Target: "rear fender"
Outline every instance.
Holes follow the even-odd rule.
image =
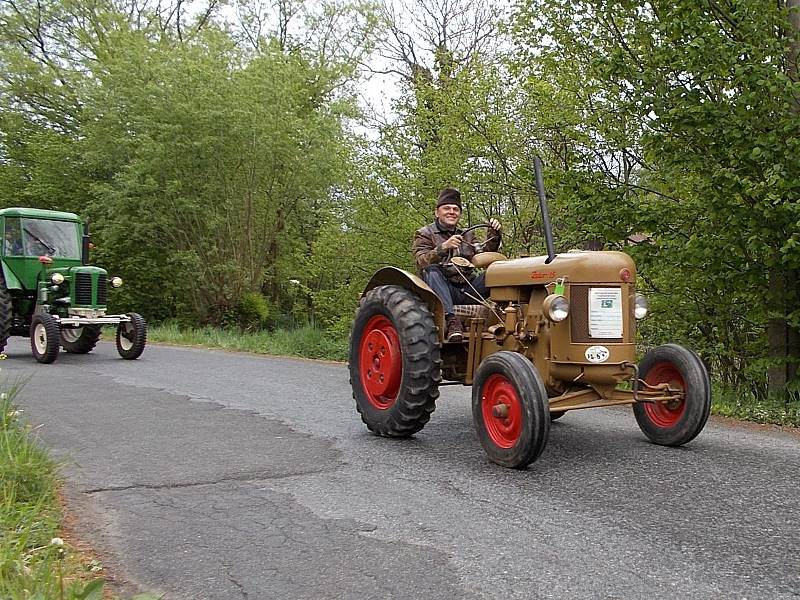
[[[424,301],[433,314],[438,330],[438,334],[440,342],[444,340],[444,308],[442,302],[431,288],[418,276],[398,268],[392,267],[383,267],[374,274],[365,288],[361,297],[374,288],[385,285],[396,285],[413,291]]]

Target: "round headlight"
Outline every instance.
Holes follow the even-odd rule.
[[[59,285],[63,283],[65,279],[63,274],[59,272],[56,272],[51,275],[50,279],[52,284],[57,285]]]
[[[564,296],[552,294],[547,297],[544,302],[543,308],[546,316],[553,322],[560,322],[567,318],[569,314],[569,302]]]
[[[119,288],[122,286],[123,282],[121,278],[117,276],[115,276],[110,279],[110,285],[114,288]]]
[[[637,320],[643,319],[647,315],[648,311],[648,304],[647,300],[644,296],[640,294],[636,294],[634,304],[634,315]]]

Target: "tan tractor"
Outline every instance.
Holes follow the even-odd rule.
[[[711,385],[707,370],[695,352],[673,343],[651,349],[637,366],[635,347],[635,323],[647,314],[647,302],[636,290],[637,275],[633,260],[626,253],[610,251],[584,251],[555,254],[539,164],[536,160],[537,183],[545,227],[548,256],[510,259],[498,253],[481,253],[473,258],[474,267],[485,268],[490,296],[484,304],[455,307],[467,327],[463,342],[445,344],[443,304],[417,275],[387,266],[375,273],[365,288],[352,329],[349,360],[350,378],[358,412],[371,432],[389,437],[407,437],[421,430],[431,417],[443,380],[472,386],[472,413],[479,440],[492,461],[505,467],[524,468],[537,459],[548,442],[551,421],[572,410],[631,404],[639,428],[655,444],[678,447],[692,440],[704,427],[710,411]]]

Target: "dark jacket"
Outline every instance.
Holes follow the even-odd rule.
[[[461,234],[463,230],[457,228],[455,231],[447,230],[437,221],[419,229],[415,232],[412,247],[418,274],[422,275],[422,271],[431,265],[445,263],[453,256],[461,256],[469,260],[476,254],[474,246],[475,237],[472,231],[466,233],[458,249],[448,250],[442,248],[442,244],[454,234]],[[475,277],[474,269],[460,268],[451,264],[444,266],[445,274],[452,283],[465,283],[459,271],[470,281]],[[489,228],[487,236],[487,241],[483,247],[482,251],[496,251],[500,248],[501,238],[501,233]]]

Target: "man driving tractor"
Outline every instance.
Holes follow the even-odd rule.
[[[458,226],[462,211],[461,193],[456,188],[447,187],[440,192],[437,199],[434,222],[415,231],[412,247],[418,274],[443,302],[446,319],[446,341],[451,342],[461,342],[463,338],[463,326],[454,309],[454,304],[478,304],[489,295],[482,274],[477,276],[474,268],[459,266],[452,262],[453,257],[459,256],[469,261],[479,252],[493,252],[499,249],[501,242],[501,223],[492,217],[488,222],[489,227],[485,243],[476,249],[473,231],[463,232]]]

